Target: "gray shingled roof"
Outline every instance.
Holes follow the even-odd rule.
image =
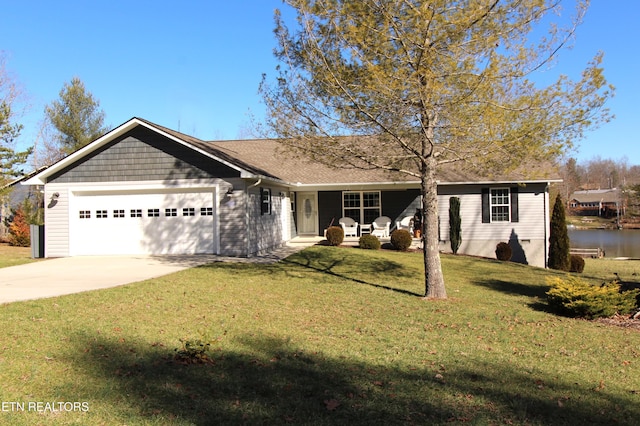
[[[292,184],[320,185],[333,184],[361,183],[418,182],[416,177],[380,170],[332,167],[304,158],[296,157],[288,151],[275,139],[264,139],[221,141],[205,141],[150,122],[146,120],[140,119],[151,126],[155,127],[192,146],[256,175],[279,180]],[[468,170],[458,163],[440,166],[438,173],[438,182],[443,183],[494,182],[523,182],[535,180],[559,180],[556,168],[548,164],[525,165],[507,175],[491,176],[483,176]]]
[[[581,203],[606,202],[614,202],[619,201],[620,197],[619,191],[616,189],[607,189],[605,190],[593,190],[577,191],[572,194],[570,198],[577,201]]]
[[[386,182],[418,182],[418,178],[402,174],[379,170],[367,170],[348,168],[331,167],[303,158],[296,158],[285,150],[277,140],[262,139],[258,140],[218,141],[207,142],[228,155],[239,159],[248,164],[258,165],[283,180],[290,183],[315,184],[367,183]],[[524,182],[534,180],[559,180],[557,173],[554,168],[548,164],[522,167],[506,175],[490,176],[483,176],[465,169],[459,162],[440,166],[438,173],[438,182],[443,183],[482,182]]]

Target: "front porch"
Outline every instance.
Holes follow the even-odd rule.
[[[287,245],[294,247],[306,247],[319,244],[326,242],[326,238],[319,236],[308,236],[297,236],[287,242]],[[345,237],[341,245],[357,247],[359,244],[359,237]],[[418,238],[413,238],[410,250],[422,248],[422,241]],[[391,238],[389,237],[379,237],[381,245],[390,244]]]

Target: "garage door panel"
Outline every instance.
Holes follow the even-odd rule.
[[[75,195],[70,221],[72,228],[71,250],[74,255],[131,254],[190,254],[215,252],[214,213],[214,194],[210,192],[188,193]]]

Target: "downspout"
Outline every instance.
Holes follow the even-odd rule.
[[[250,242],[251,235],[250,220],[251,214],[249,210],[251,206],[250,205],[250,189],[254,188],[261,184],[263,178],[258,178],[254,184],[248,186],[245,191],[246,214],[245,215],[245,229],[247,230],[246,239],[246,256],[248,257],[250,256],[251,240]]]
[[[262,178],[258,178],[258,180],[253,184],[247,187],[247,192],[248,194],[248,190],[253,188],[257,186],[262,182]]]
[[[547,262],[548,262],[549,238],[549,214],[547,204],[547,200],[549,196],[549,190],[551,184],[547,183],[543,199],[544,215],[545,220],[544,223],[544,265],[545,269],[548,267]]]

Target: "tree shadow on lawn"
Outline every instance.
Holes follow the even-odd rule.
[[[416,270],[411,270],[401,263],[386,259],[373,259],[369,262],[362,262],[353,258],[355,255],[347,250],[337,249],[339,250],[331,250],[313,251],[307,250],[297,253],[282,260],[281,263],[301,266],[322,273],[352,281],[353,282],[396,292],[403,294],[421,297],[425,295],[411,291],[350,276],[349,273],[337,270],[341,267],[352,265],[357,266],[358,270],[353,272],[354,275],[370,275],[372,278],[381,279],[387,282],[391,282],[395,279],[406,277],[415,277]]]
[[[79,333],[70,342],[69,352],[56,358],[75,372],[72,384],[61,386],[57,399],[73,401],[86,398],[115,420],[133,424],[141,420],[202,425],[219,424],[440,424],[455,422],[561,424],[623,424],[640,415],[640,408],[627,399],[586,388],[592,384],[580,385],[562,381],[556,373],[548,377],[527,373],[499,363],[453,363],[445,369],[440,360],[428,367],[417,365],[413,368],[368,364],[343,357],[336,358],[298,348],[285,339],[264,337],[248,334],[240,336],[233,343],[234,350],[214,349],[209,364],[185,364],[174,361],[174,350],[158,344],[127,342],[104,336]],[[83,389],[90,388],[94,396],[80,395],[75,383],[82,383]]]
[[[546,292],[549,290],[550,286],[531,285],[496,279],[479,279],[473,281],[474,284],[508,294],[525,296],[535,298],[546,298]]]

